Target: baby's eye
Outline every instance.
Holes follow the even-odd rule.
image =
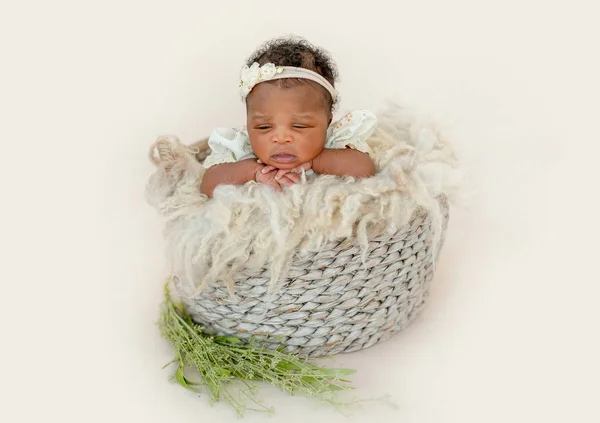
[[[307,125],[297,124],[295,124],[291,126],[294,128],[299,129],[307,128]]]
[[[255,128],[261,130],[266,130],[271,128],[271,126],[269,125],[260,125]]]

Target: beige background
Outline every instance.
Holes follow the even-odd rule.
[[[0,307],[0,421],[122,422],[226,422],[234,417],[224,405],[213,407],[168,381],[169,372],[160,369],[172,356],[155,325],[166,270],[159,217],[143,200],[143,187],[152,169],[145,150],[159,133],[175,134],[188,144],[217,126],[240,124],[245,114],[236,89],[239,66],[260,41],[286,33],[298,33],[329,49],[340,66],[342,109],[364,107],[376,110],[386,98],[398,98],[445,123],[471,176],[474,195],[468,208],[453,209],[451,225],[427,311],[405,332],[369,350],[337,358],[333,364],[355,368],[356,395],[363,398],[391,394],[399,410],[373,404],[348,419],[326,407],[301,398],[291,398],[267,388],[262,392],[269,403],[278,406],[274,422],[529,422],[600,422],[597,404],[599,369],[598,182],[598,45],[597,12],[589,1],[363,1],[74,1],[1,2],[0,11],[0,79],[2,303]],[[248,414],[246,422],[264,421],[265,416]]]

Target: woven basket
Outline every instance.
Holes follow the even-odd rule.
[[[192,299],[182,299],[193,320],[205,327],[209,333],[235,336],[242,339],[251,338],[271,348],[282,346],[288,351],[307,357],[316,357],[360,350],[388,338],[411,322],[425,303],[439,252],[442,246],[448,220],[448,201],[444,195],[438,198],[443,220],[437,248],[433,246],[434,234],[430,214],[423,208],[417,208],[411,218],[410,223],[393,235],[383,235],[369,240],[368,256],[364,266],[361,257],[361,249],[352,238],[330,243],[319,252],[295,257],[283,283],[276,293],[268,294],[269,272],[266,268],[256,272],[240,273],[234,277],[236,301],[226,289],[215,284]],[[202,161],[207,155],[205,140],[191,146],[196,149],[198,161]],[[170,160],[168,145],[158,146],[160,158],[164,161]]]

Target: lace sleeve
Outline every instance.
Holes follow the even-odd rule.
[[[232,128],[218,128],[213,131],[209,138],[208,142],[211,152],[202,165],[206,169],[218,164],[236,162],[243,158],[253,154],[250,145],[247,133],[244,128],[240,130]]]
[[[370,137],[377,127],[377,117],[370,111],[360,109],[347,114],[329,127],[326,145],[326,148],[333,148],[342,149],[348,147],[368,154],[372,153],[366,140]]]

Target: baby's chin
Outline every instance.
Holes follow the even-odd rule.
[[[286,163],[281,163],[277,161],[272,160],[268,160],[267,163],[268,164],[282,170],[290,170],[295,168],[301,165],[302,163],[300,160],[296,160],[292,162]]]

